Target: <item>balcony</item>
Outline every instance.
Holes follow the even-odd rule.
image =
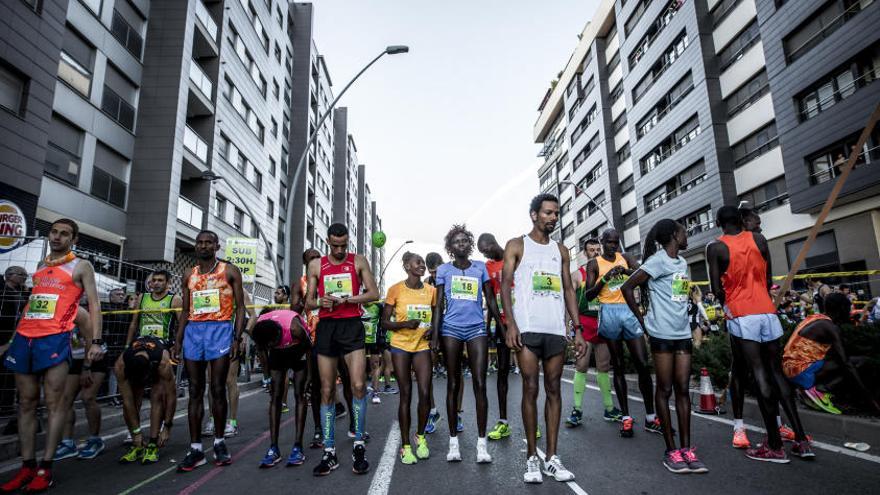
[[[203,2],[200,0],[196,2],[196,7],[195,14],[201,25],[207,32],[210,36],[212,40],[216,40],[218,32],[218,26],[211,16]]]
[[[196,229],[203,229],[203,224],[204,210],[196,204],[183,196],[179,196],[178,200],[177,219],[182,222]]]
[[[189,80],[198,88],[200,92],[210,100],[212,99],[213,91],[213,82],[201,68],[195,60],[191,60],[189,72]]]
[[[184,146],[189,151],[204,164],[207,164],[208,154],[208,145],[197,133],[188,126],[186,125],[184,135]]]
[[[195,15],[197,21],[194,23],[196,35],[193,40],[193,58],[214,57],[219,56],[219,51],[217,43],[218,33],[218,27],[202,0],[197,0],[196,4]]]

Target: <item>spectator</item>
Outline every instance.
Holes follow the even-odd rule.
[[[27,303],[30,292],[25,285],[29,273],[21,266],[9,266],[4,273],[4,281],[0,295],[0,359],[5,354],[17,324],[22,311]],[[11,417],[3,431],[4,435],[17,433],[17,422],[15,416],[15,386],[14,373],[3,367],[0,371],[0,417]]]
[[[845,295],[849,300],[851,304],[857,299],[856,294],[852,292],[850,285],[846,284],[841,284],[839,287],[839,292]]]
[[[704,335],[708,330],[708,317],[702,302],[702,293],[698,285],[691,285],[690,292],[690,297],[688,303],[688,313],[691,330],[693,338],[693,345],[698,348],[703,340]]]
[[[824,298],[832,292],[832,288],[828,285],[816,279],[806,279],[808,290],[801,295],[801,299],[804,304],[811,305],[813,313],[819,313],[824,312]]]
[[[117,381],[115,375],[112,371],[116,361],[123,351],[125,346],[131,314],[118,312],[130,310],[127,302],[124,288],[115,288],[110,291],[107,303],[102,303],[101,310],[103,314],[103,328],[102,335],[108,349],[104,359],[110,369],[108,387],[108,395],[115,396],[117,392]],[[121,405],[120,401],[114,397],[113,401],[114,405]]]

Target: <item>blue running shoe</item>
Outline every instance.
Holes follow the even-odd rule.
[[[464,426],[461,414],[461,411],[457,416],[456,430],[457,432],[461,432],[464,430]]]
[[[78,453],[75,442],[72,440],[63,440],[57,445],[54,456],[53,461],[58,461],[69,458],[77,457]]]
[[[92,437],[87,440],[85,447],[79,451],[78,456],[79,459],[93,459],[99,455],[105,449],[105,445],[103,441],[100,437]]]
[[[433,414],[429,414],[427,422],[425,429],[425,434],[432,434],[436,431],[437,425],[441,418],[439,411]]]
[[[273,467],[281,461],[281,456],[278,448],[273,445],[268,450],[265,456],[261,461],[259,467],[261,469],[267,469]]]
[[[287,467],[302,465],[305,460],[305,456],[301,447],[294,446],[287,460]]]

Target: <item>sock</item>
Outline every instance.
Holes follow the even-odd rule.
[[[587,377],[587,373],[576,371],[574,375],[573,385],[574,393],[573,408],[581,412],[582,408],[583,398],[585,390]]]
[[[417,434],[417,439],[420,443],[425,441],[425,435],[423,434]]]
[[[734,419],[734,431],[744,429],[744,424],[743,419]]]
[[[480,447],[487,447],[487,438],[485,437],[478,437],[477,446]]]
[[[355,439],[356,443],[363,440],[363,436],[365,429],[365,415],[367,408],[367,400],[365,396],[361,398],[353,398],[352,405],[352,412],[354,419],[354,423]]]
[[[229,425],[230,423],[233,427],[237,427],[237,420],[235,419],[231,419],[230,421],[229,419]]]
[[[783,425],[782,421],[781,416],[776,416],[777,427],[781,427]]]
[[[646,422],[651,423],[652,421],[653,423],[656,418],[656,414],[652,413],[653,414],[646,414]]]
[[[324,441],[325,450],[335,450],[335,419],[336,411],[335,404],[326,405],[322,404],[320,408],[321,416],[321,425]]]
[[[215,447],[219,445],[220,444],[224,443],[224,438],[222,437],[215,437],[213,444]]]
[[[203,451],[203,445],[200,443],[191,443],[191,450],[195,450],[201,452]]]
[[[437,410],[436,407],[432,407],[434,408],[431,408],[429,413],[432,417],[433,416],[437,414]]]
[[[66,439],[62,439],[61,443],[67,445],[71,446],[75,446],[75,442],[74,439],[70,438],[64,438]]]
[[[613,404],[611,390],[611,380],[609,374],[606,372],[597,372],[597,381],[602,397],[603,404],[606,411],[609,411],[613,409]]]
[[[53,461],[51,460],[41,460],[39,464],[39,469],[43,469],[50,470],[52,469]]]
[[[33,469],[37,468],[37,461],[34,459],[29,459],[27,460],[23,460],[23,467]]]
[[[508,424],[508,420],[506,419],[499,419],[498,422],[502,424],[506,425]]]
[[[453,446],[457,448],[458,446],[458,438],[454,436],[450,436],[449,443],[450,449],[454,447]]]

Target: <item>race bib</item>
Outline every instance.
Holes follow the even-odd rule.
[[[365,331],[365,342],[370,344],[375,343],[376,335],[376,326],[372,323],[374,322],[367,320],[362,321]]]
[[[591,311],[599,311],[600,307],[600,303],[597,299],[593,299],[587,303],[588,305],[588,310]]]
[[[408,304],[406,307],[406,316],[407,320],[420,320],[419,328],[423,329],[430,327],[431,324],[432,310],[430,305],[418,304]]]
[[[192,292],[193,304],[193,314],[195,315],[215,313],[220,311],[220,296],[219,289],[211,289],[196,291]]]
[[[478,301],[479,281],[476,277],[453,275],[451,278],[451,298],[455,299],[471,301]]]
[[[690,283],[687,273],[676,273],[672,275],[672,291],[671,300],[674,302],[686,302],[688,299]]]
[[[532,291],[535,296],[548,296],[559,297],[561,294],[561,277],[557,274],[544,271],[534,271],[532,274]]]
[[[25,319],[32,319],[45,320],[52,319],[55,313],[59,295],[55,294],[31,294],[29,298],[29,302],[27,311],[25,315]]]
[[[324,275],[324,286],[325,294],[331,295],[337,297],[350,297],[353,295],[352,290],[352,279],[350,273],[343,273],[339,274],[332,274]]]
[[[623,285],[628,278],[628,276],[620,276],[610,279],[605,286],[608,290],[613,292],[615,291],[619,291],[621,286]]]
[[[162,338],[164,337],[164,326],[160,324],[144,324],[141,329],[141,336],[152,336]]]

